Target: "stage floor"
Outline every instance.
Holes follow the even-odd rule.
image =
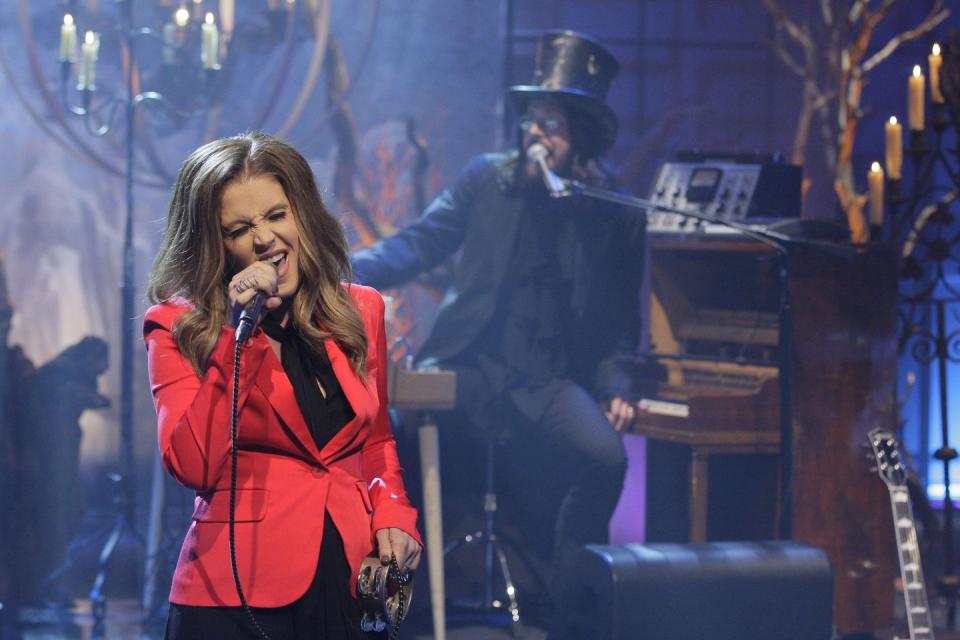
[[[162,622],[153,625],[143,624],[138,602],[133,599],[108,599],[106,623],[103,635],[94,636],[89,601],[81,600],[76,603],[74,621],[51,621],[21,626],[20,631],[0,630],[0,640],[92,640],[98,637],[107,640],[159,640],[163,634]],[[502,625],[449,625],[447,635],[448,640],[503,640],[513,638],[509,629]],[[410,620],[401,628],[401,637],[410,640],[428,640],[433,638],[428,621]],[[547,634],[544,629],[521,626],[515,640],[543,640]],[[38,612],[38,617],[51,614]]]
[[[29,625],[21,628],[20,632],[7,629],[5,634],[0,629],[0,640],[91,640],[96,637],[112,640],[159,640],[162,636],[162,623],[143,626],[137,601],[133,599],[112,599],[108,601],[106,627],[103,636],[94,636],[89,611],[89,601],[78,601],[75,620],[68,624],[49,623]],[[547,634],[542,628],[521,626],[514,639],[508,628],[501,625],[457,624],[449,626],[447,636],[449,640],[543,640]],[[936,640],[960,640],[960,630],[948,631],[943,629],[944,607],[942,601],[932,603]],[[430,640],[433,636],[430,630],[429,621],[413,619],[402,630],[401,637],[411,640]],[[893,640],[896,636],[907,637],[906,627],[903,623],[897,627],[877,636],[875,640]],[[902,613],[902,607],[898,607],[898,613]],[[744,640],[751,640],[745,635]]]

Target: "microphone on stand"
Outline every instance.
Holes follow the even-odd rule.
[[[551,171],[546,162],[549,153],[545,146],[540,143],[535,143],[528,148],[526,152],[527,157],[538,165],[540,172],[547,190],[551,197],[558,198],[570,195],[570,191],[567,188],[565,181]]]
[[[244,306],[239,319],[235,334],[235,339],[237,344],[243,344],[249,339],[261,316],[267,296],[263,291],[258,291],[253,299],[252,299]]]

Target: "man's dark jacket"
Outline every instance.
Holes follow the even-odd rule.
[[[487,154],[473,158],[452,186],[444,190],[413,225],[353,255],[352,263],[356,281],[381,289],[397,286],[434,267],[462,248],[449,286],[432,329],[417,357],[419,361],[451,362],[469,351],[495,312],[503,284],[512,275],[506,272],[517,241],[518,221],[526,208],[538,202],[515,184],[517,153]],[[576,197],[563,204],[572,210],[575,240],[571,263],[560,267],[570,274],[570,342],[567,346],[571,364],[567,375],[602,399],[614,395],[628,395],[630,385],[629,370],[640,329],[638,305],[642,265],[644,220],[618,207]]]

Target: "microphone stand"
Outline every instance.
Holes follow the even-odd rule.
[[[640,210],[657,210],[731,228],[745,236],[772,247],[778,254],[778,271],[780,291],[778,315],[778,363],[780,414],[779,426],[780,436],[780,483],[779,492],[781,511],[778,531],[781,539],[790,539],[792,531],[792,460],[793,456],[792,427],[792,358],[790,338],[792,327],[792,306],[789,288],[789,269],[792,250],[799,246],[813,246],[836,255],[838,248],[827,243],[800,239],[766,229],[758,229],[734,220],[720,218],[700,212],[694,212],[671,207],[633,196],[591,186],[572,180],[560,178],[551,172],[544,170],[544,181],[551,196],[558,199],[573,196],[582,196]],[[551,186],[558,183],[562,185],[561,190]]]

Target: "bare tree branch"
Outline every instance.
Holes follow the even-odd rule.
[[[948,17],[950,13],[948,9],[943,9],[935,15],[929,15],[915,28],[897,35],[891,39],[887,44],[867,59],[861,66],[862,73],[867,73],[871,70],[878,64],[890,56],[901,44],[918,38],[928,33],[941,23]]]
[[[769,48],[776,54],[788,69],[801,78],[807,77],[807,68],[797,60],[783,45],[776,43],[768,43]]]
[[[847,21],[850,26],[858,22],[861,16],[863,11],[866,7],[868,0],[856,0],[848,12]]]
[[[778,27],[782,27],[793,40],[798,43],[801,47],[808,48],[814,46],[808,33],[800,28],[778,3],[777,0],[761,0],[771,18]]]
[[[871,30],[887,15],[892,8],[899,0],[884,0],[884,2],[875,12],[865,11],[864,16],[864,23],[866,23]]]
[[[820,7],[822,18],[824,22],[828,27],[832,25],[834,20],[833,11],[832,7],[831,0],[820,0]]]

